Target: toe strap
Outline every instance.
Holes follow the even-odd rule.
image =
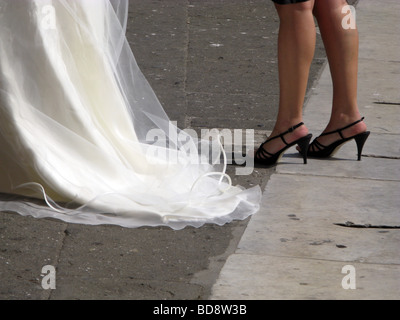
[[[265,144],[263,144],[257,149],[256,156],[257,158],[266,159],[273,156],[274,155],[264,149],[263,146]]]
[[[316,152],[314,151],[320,151],[326,148],[326,146],[322,144],[317,140],[319,138],[316,138],[310,145],[309,150]],[[319,150],[314,150],[316,149],[313,147],[315,147]]]

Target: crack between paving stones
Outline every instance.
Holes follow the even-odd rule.
[[[348,221],[344,223],[334,223],[334,225],[350,228],[363,228],[370,229],[368,228],[379,229],[400,229],[400,225],[381,225],[363,224],[358,224]]]
[[[61,253],[65,245],[66,238],[68,237],[68,232],[67,230],[69,225],[70,224],[66,223],[64,228],[61,231],[63,235],[63,237],[59,248],[55,255],[55,264],[54,266],[56,270],[56,280],[57,278],[58,266],[60,261]],[[46,298],[44,299],[48,300],[51,300],[52,294],[54,290],[48,290],[48,293]]]

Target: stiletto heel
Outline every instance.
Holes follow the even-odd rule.
[[[296,129],[305,124],[302,122],[290,128],[283,133],[274,137],[268,139],[263,143],[260,146],[256,151],[254,161],[259,164],[267,166],[271,166],[278,162],[283,155],[286,150],[295,145],[298,144],[300,148],[304,148],[302,153],[304,164],[308,163],[307,162],[307,152],[311,138],[312,138],[312,134],[309,134],[289,144],[284,138],[284,134],[285,135],[292,132]],[[286,146],[274,154],[270,153],[263,148],[265,144],[277,138],[280,138],[284,142]]]
[[[363,147],[366,141],[370,134],[370,133],[371,132],[367,131],[362,133],[355,136],[354,135],[355,142],[356,140],[358,155],[358,161],[362,160],[361,159],[361,158]]]
[[[308,149],[308,156],[318,158],[324,158],[332,156],[336,153],[343,144],[353,139],[356,141],[357,147],[357,152],[358,150],[357,157],[358,161],[360,161],[363,147],[370,133],[369,130],[356,135],[346,138],[343,136],[342,131],[351,127],[355,125],[364,120],[364,116],[363,118],[340,129],[333,131],[321,134],[319,137],[328,135],[336,133],[340,135],[341,139],[327,146],[325,146],[318,141],[318,137],[311,143]]]
[[[310,141],[312,137],[312,134],[309,134],[303,138],[300,139],[297,144],[299,147],[301,151],[302,152],[300,152],[303,157],[304,164],[307,164],[307,157],[309,145]]]

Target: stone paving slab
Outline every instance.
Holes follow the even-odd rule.
[[[400,207],[400,201],[396,190],[400,190],[400,182],[377,181],[373,188],[373,197],[370,192],[371,186],[359,179],[338,178],[279,174],[273,175],[267,185],[266,192],[262,205],[266,209],[260,214],[253,216],[238,246],[237,254],[245,254],[270,255],[344,261],[355,261],[369,263],[400,264],[400,214],[392,208]],[[352,222],[359,225],[398,227],[398,229],[370,228],[353,228],[342,226],[347,222]],[[288,185],[297,192],[288,194]],[[386,190],[391,186],[391,195],[381,191]]]
[[[213,299],[254,300],[397,300],[400,296],[392,294],[400,291],[400,282],[392,279],[398,279],[400,265],[365,264],[361,263],[349,263],[335,261],[295,258],[266,255],[238,254],[229,257],[226,267],[214,289]],[[341,272],[346,265],[353,265],[355,274],[355,289],[343,289],[342,284],[343,278],[350,274]],[[247,276],[247,283],[243,286],[243,277],[238,277],[238,273]],[[284,273],[279,271],[285,269]]]

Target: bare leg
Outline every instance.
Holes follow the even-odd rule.
[[[298,123],[302,122],[302,109],[304,101],[311,63],[314,55],[316,36],[315,24],[312,11],[314,4],[314,0],[295,4],[281,5],[275,5],[280,19],[280,25],[278,41],[278,63],[279,75],[280,95],[279,110],[277,118],[271,137],[279,135]],[[285,135],[285,140],[290,143],[308,134],[308,129],[304,126],[302,126],[291,133]],[[269,153],[274,153],[286,146],[280,139],[276,139],[264,145],[264,147]]]
[[[330,120],[324,132],[329,132],[343,127],[360,119],[361,117],[358,109],[357,98],[358,49],[358,29],[344,29],[342,26],[342,19],[346,16],[342,12],[342,7],[348,4],[345,0],[315,0],[314,13],[318,23],[324,43],[329,63],[333,86],[333,92],[332,111]],[[342,132],[346,138],[367,130],[364,121]],[[337,134],[333,134],[318,138],[318,141],[324,145],[328,145],[341,137]]]

